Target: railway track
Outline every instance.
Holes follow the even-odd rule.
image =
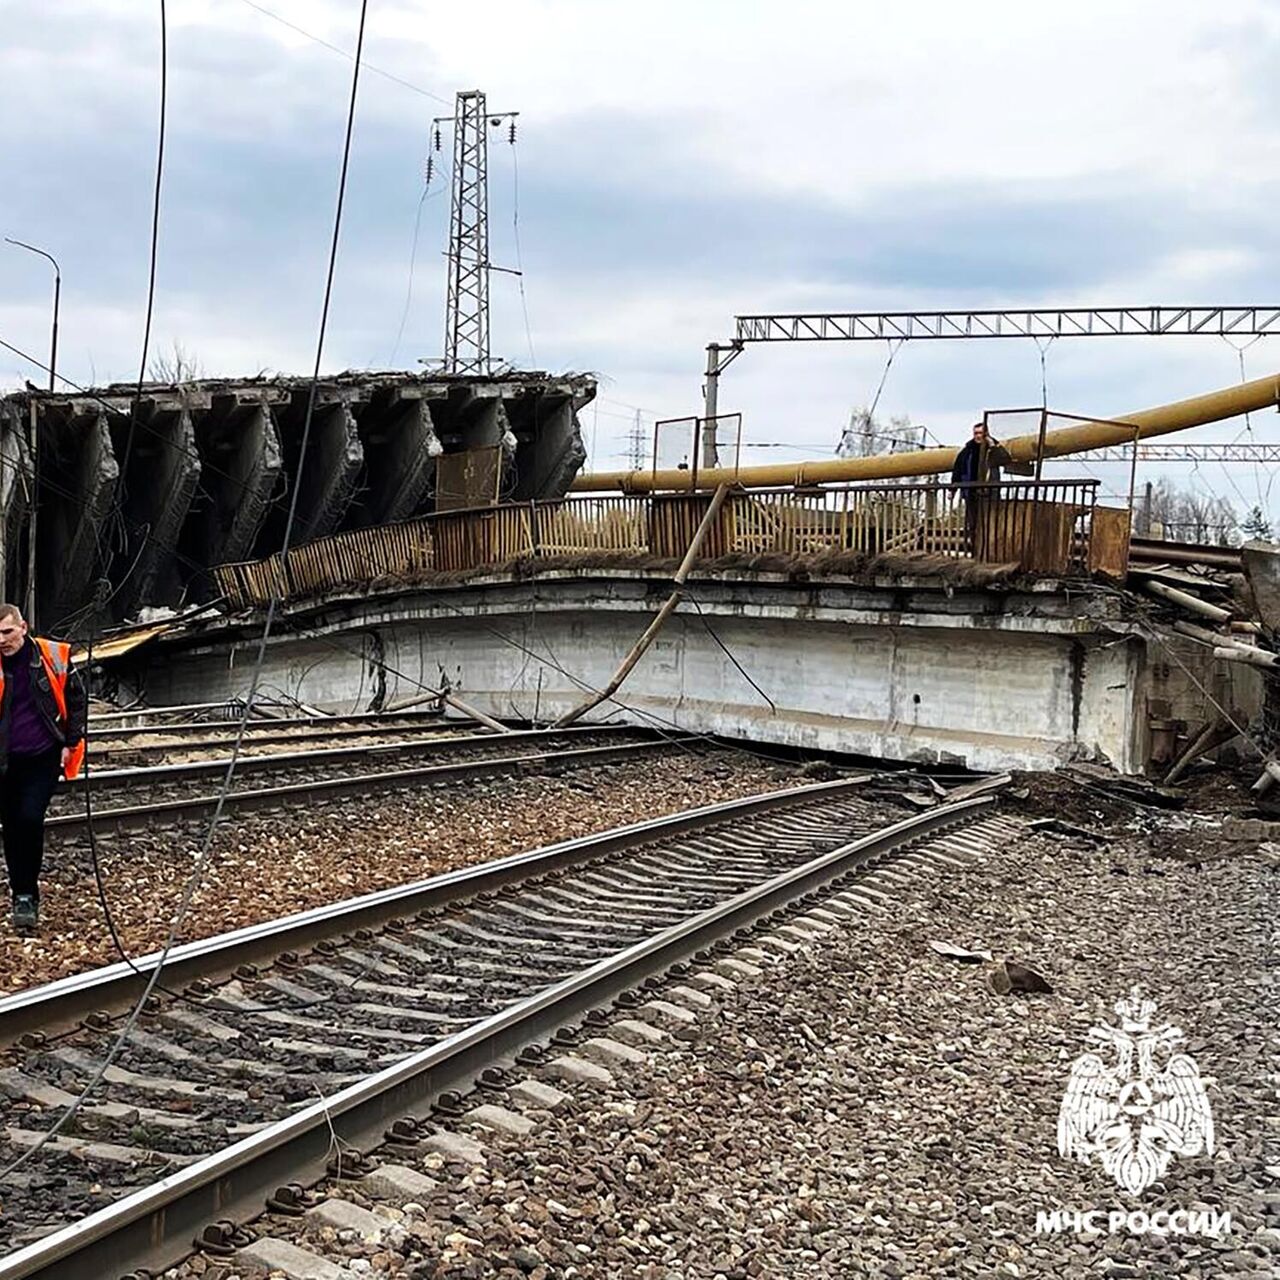
[[[852,779],[721,804],[550,847],[177,949],[164,970],[168,986],[188,986],[182,999],[161,999],[126,1045],[77,1131],[46,1146],[0,1193],[4,1214],[0,1280],[34,1276],[94,1280],[173,1264],[215,1219],[246,1221],[261,1213],[267,1197],[288,1208],[288,1185],[323,1177],[333,1138],[366,1149],[399,1117],[426,1115],[433,1101],[658,974],[838,880],[989,816],[992,797],[974,796],[885,826],[885,811],[861,794],[865,779]],[[48,1031],[95,1008],[122,1008],[133,998],[157,957],[145,957],[134,972],[121,965],[0,1000],[0,1039],[12,1042],[0,1078],[5,1164],[31,1143],[105,1055],[117,1026],[100,1013],[58,1036]],[[431,1136],[409,1124],[400,1134],[431,1143]]]
[[[449,741],[499,735],[468,722],[444,721],[439,715],[407,713],[400,715],[365,715],[339,718],[309,717],[250,721],[245,728],[242,751],[253,751],[286,744],[300,751],[305,745],[346,742],[371,744],[383,739],[418,737],[431,741]],[[113,730],[90,727],[90,737],[97,758],[107,761],[116,760],[130,764],[159,760],[177,754],[187,757],[216,751],[229,752],[239,735],[238,723],[194,723]]]
[[[248,812],[283,808],[403,786],[426,786],[465,779],[564,769],[641,756],[695,740],[675,735],[660,737],[647,730],[627,727],[586,726],[561,730],[538,730],[468,737],[456,740],[414,740],[367,746],[238,758],[235,778],[259,779],[269,774],[269,785],[239,786],[223,798],[224,813]],[[204,818],[214,810],[230,758],[125,770],[92,769],[87,777],[59,787],[46,824],[50,832],[75,836],[88,828],[84,791],[92,786],[94,826],[104,831],[138,830],[155,824]],[[387,764],[424,757],[430,762],[391,769]]]

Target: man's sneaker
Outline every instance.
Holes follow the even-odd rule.
[[[15,931],[19,933],[34,933],[38,926],[38,904],[36,898],[30,895],[19,895],[14,900],[12,920]]]

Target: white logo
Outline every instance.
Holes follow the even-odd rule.
[[[1113,1048],[1116,1061],[1107,1064],[1099,1053],[1085,1052],[1075,1060],[1059,1114],[1057,1133],[1059,1154],[1088,1163],[1094,1155],[1122,1188],[1135,1196],[1165,1173],[1174,1155],[1191,1156],[1214,1150],[1214,1128],[1208,1100],[1196,1063],[1185,1053],[1173,1052],[1173,1046],[1184,1038],[1181,1030],[1169,1024],[1151,1026],[1156,1002],[1141,999],[1135,987],[1128,998],[1115,1003],[1120,1025],[1103,1024],[1090,1029],[1087,1039]]]

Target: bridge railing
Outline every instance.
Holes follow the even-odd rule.
[[[1096,479],[960,486],[909,483],[731,492],[705,539],[699,560],[835,557],[848,560],[918,557],[1003,565],[1035,574],[1123,573],[1127,559],[1129,512],[1096,505]],[[449,576],[524,562],[606,563],[682,557],[712,498],[708,492],[586,496],[435,514],[395,524],[337,534],[258,561],[217,566],[212,572],[218,592],[236,609],[265,605],[273,597],[302,598],[342,589],[375,590],[385,586],[447,580]]]

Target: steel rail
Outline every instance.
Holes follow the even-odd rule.
[[[616,724],[579,726],[560,730],[521,730],[506,734],[486,733],[394,740],[358,746],[301,750],[263,755],[239,755],[236,766],[236,775],[267,771],[303,764],[330,764],[354,761],[382,754],[410,755],[420,753],[445,753],[493,744],[518,746],[523,743],[545,741],[557,736],[570,738],[593,733],[608,737],[625,732],[648,737],[656,736],[654,731],[638,726]],[[229,756],[210,760],[109,769],[100,767],[92,769],[90,775],[81,774],[72,783],[60,782],[54,797],[81,792],[91,779],[95,789],[103,784],[126,784],[136,781],[162,781],[224,775],[229,763]],[[177,750],[193,750],[193,744],[182,744]]]
[[[569,978],[272,1125],[0,1260],[0,1280],[101,1280],[131,1267],[165,1268],[190,1252],[192,1239],[213,1219],[246,1221],[261,1214],[265,1197],[280,1185],[322,1178],[335,1138],[349,1148],[377,1144],[390,1122],[406,1115],[422,1115],[443,1091],[464,1087],[484,1067],[510,1056],[675,964],[789,906],[871,861],[964,821],[995,804],[991,797],[978,797],[929,810],[837,848],[631,946]],[[803,791],[817,793],[850,784],[824,784]],[[719,806],[694,812],[724,817]],[[779,793],[794,801],[798,792]]]
[[[258,924],[174,947],[164,967],[170,986],[227,973],[243,964],[254,963],[314,944],[318,941],[444,906],[459,899],[495,891],[507,885],[659,839],[669,839],[735,818],[747,818],[806,799],[843,794],[871,782],[869,775],[767,793],[700,807],[549,845]],[[0,1042],[11,1041],[26,1031],[55,1028],[92,1012],[131,1006],[160,958],[158,952],[134,958],[132,967],[119,962],[0,998]]]
[[[693,736],[676,736],[666,739],[433,765],[368,774],[359,774],[231,792],[222,797],[223,812],[251,812],[359,791],[365,791],[404,784],[429,784],[476,776],[509,776],[533,767],[598,763],[630,755],[637,755],[696,740]],[[217,795],[160,800],[152,803],[93,810],[95,829],[121,831],[141,829],[157,819],[181,819],[201,817],[211,813],[220,801]],[[89,825],[85,812],[48,817],[44,827],[57,831],[78,830]]]
[[[389,721],[423,722],[460,729],[476,728],[472,721],[447,719],[435,711],[407,711],[400,713],[357,713],[347,716],[308,716],[275,718],[269,717],[250,721],[246,727],[246,735],[261,729],[272,730],[345,725],[385,725]],[[111,728],[96,728],[91,718],[89,724],[90,738],[94,741],[138,736],[171,734],[177,736],[198,731],[211,732],[224,725],[232,736],[238,729],[236,721],[192,721]]]

